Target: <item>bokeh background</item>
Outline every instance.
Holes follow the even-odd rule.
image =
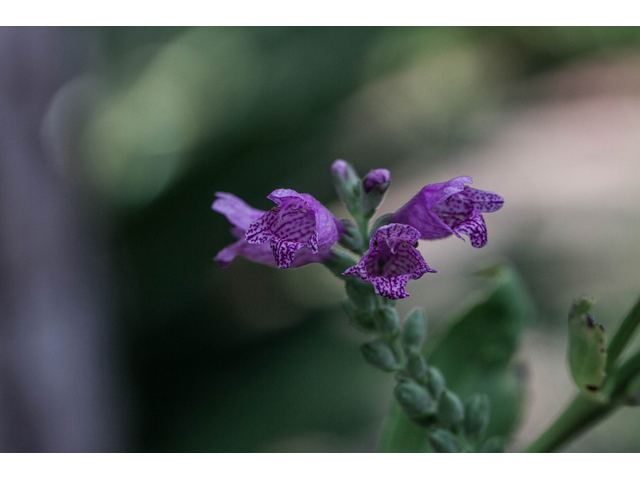
[[[266,194],[283,187],[311,193],[344,219],[346,213],[333,194],[329,168],[335,158],[350,160],[362,174],[373,168],[389,168],[393,182],[381,213],[394,211],[426,184],[470,174],[476,187],[501,193],[507,201],[502,211],[486,216],[490,242],[481,250],[454,239],[420,244],[425,260],[440,272],[409,284],[410,298],[398,303],[402,313],[417,305],[426,307],[432,331],[438,331],[487,284],[470,274],[485,263],[506,258],[519,270],[536,304],[536,320],[525,336],[518,357],[528,393],[523,422],[510,448],[516,451],[536,436],[562,410],[574,391],[565,364],[566,314],[571,300],[583,292],[596,296],[595,318],[611,332],[640,291],[640,29],[631,28],[0,28],[0,451],[373,451],[391,398],[392,378],[364,364],[357,347],[365,337],[349,327],[340,307],[343,284],[318,265],[284,272],[238,258],[225,270],[212,261],[216,253],[233,240],[226,218],[210,210],[215,191],[233,192],[256,208],[270,209]],[[629,408],[620,411],[566,448],[570,451],[640,451],[640,411]]]

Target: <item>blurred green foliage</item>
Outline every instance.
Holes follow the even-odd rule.
[[[268,449],[275,442],[315,432],[346,437],[350,448],[357,444],[351,433],[377,427],[391,391],[379,372],[372,372],[360,358],[356,341],[339,331],[346,319],[336,307],[313,308],[287,294],[282,278],[290,273],[238,260],[224,272],[211,259],[232,240],[226,220],[209,209],[216,191],[231,191],[256,208],[269,209],[268,193],[281,186],[311,193],[323,202],[334,200],[328,169],[334,158],[346,158],[362,172],[372,168],[391,168],[399,159],[417,153],[425,164],[441,162],[445,152],[455,150],[471,140],[472,107],[502,100],[510,82],[601,49],[636,46],[640,40],[637,29],[587,28],[174,28],[118,28],[100,30],[104,43],[106,63],[95,70],[106,82],[103,99],[87,123],[83,139],[84,175],[101,202],[112,226],[113,285],[121,338],[120,364],[130,387],[132,449],[147,451],[254,451]],[[479,306],[459,323],[430,358],[445,371],[451,389],[464,397],[474,391],[485,391],[492,397],[493,411],[490,433],[510,433],[517,414],[503,398],[520,397],[519,383],[508,368],[523,323],[509,295],[523,295],[513,278],[497,289],[492,301]],[[487,329],[495,319],[501,328]],[[361,448],[373,448],[373,439]]]

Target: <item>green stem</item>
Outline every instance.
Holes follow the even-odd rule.
[[[640,323],[640,298],[624,319],[611,340],[607,349],[607,371],[611,371],[622,352],[632,338],[634,332]]]
[[[543,434],[523,451],[528,452],[549,452],[557,450],[562,445],[614,411],[625,402],[626,389],[629,383],[640,371],[640,351],[610,374],[602,388],[602,392],[608,402],[604,403],[593,400],[580,393],[560,416]]]
[[[629,382],[640,372],[640,351],[634,354],[634,355],[611,374],[610,387],[606,383],[603,387],[603,392],[611,392],[611,396],[614,400],[625,394],[625,391]]]
[[[363,251],[360,253],[364,253],[369,247],[369,234],[368,229],[370,218],[366,217],[363,215],[358,215],[353,217],[356,219],[357,226],[362,236],[363,240]]]
[[[610,413],[616,408],[617,404],[603,404],[590,399],[582,394],[578,394],[572,402],[559,417],[546,431],[524,450],[524,452],[533,453],[551,452],[555,451],[565,443]]]

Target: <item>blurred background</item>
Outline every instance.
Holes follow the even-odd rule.
[[[393,181],[381,214],[396,210],[424,185],[470,174],[475,187],[500,193],[507,200],[501,212],[485,215],[490,242],[481,250],[455,239],[420,243],[423,256],[439,273],[408,284],[409,299],[399,302],[400,313],[424,305],[433,331],[439,331],[487,283],[471,275],[481,264],[507,257],[520,272],[536,304],[536,320],[523,339],[518,359],[526,378],[527,399],[522,424],[510,449],[522,448],[554,419],[575,391],[566,368],[566,316],[571,300],[583,292],[596,296],[595,318],[611,332],[640,292],[640,188],[640,32],[633,28],[0,28],[0,451],[321,451],[373,451],[391,398],[393,379],[363,363],[358,348],[365,336],[350,328],[340,306],[343,284],[317,264],[284,272],[238,258],[225,270],[212,261],[216,253],[234,240],[226,219],[210,209],[216,191],[232,192],[257,208],[270,209],[269,192],[284,187],[312,194],[343,219],[347,215],[333,194],[329,167],[336,158],[347,159],[363,174],[374,168],[389,168]],[[635,409],[623,409],[568,447],[570,451],[640,451],[640,416]]]

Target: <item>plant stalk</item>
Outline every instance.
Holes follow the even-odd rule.
[[[571,403],[550,427],[523,451],[529,453],[535,453],[552,452],[557,450],[564,444],[603,418],[614,410],[618,405],[614,403],[604,404],[590,399],[582,394],[578,394]]]

